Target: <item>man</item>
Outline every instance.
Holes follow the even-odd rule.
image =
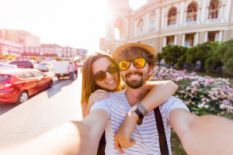
[[[128,154],[133,150],[138,152],[133,154],[160,154],[158,136],[155,126],[156,126],[153,114],[153,109],[157,106],[150,103],[142,105],[140,101],[141,97],[145,97],[141,95],[148,91],[143,86],[147,77],[148,78],[153,67],[153,63],[147,60],[148,65],[145,65],[144,68],[140,68],[135,65],[134,60],[139,56],[137,51],[141,50],[146,53],[147,52],[149,58],[153,60],[153,56],[156,56],[154,48],[144,44],[134,43],[129,43],[117,48],[113,54],[114,58],[119,64],[121,71],[122,78],[127,83],[126,94],[129,105],[134,106],[136,103],[138,110],[143,105],[143,110],[140,111],[144,116],[142,124],[138,125],[138,120],[142,121],[137,111],[131,109],[124,120],[121,126],[116,133],[115,137],[115,144],[116,148],[119,152]],[[225,133],[230,132],[233,125],[219,117],[213,116],[206,116],[198,117],[190,113],[182,101],[172,96],[169,100],[159,107],[162,114],[164,126],[170,154],[171,154],[170,139],[170,127],[173,128],[179,137],[187,153],[190,154],[206,155],[220,154],[229,155],[233,153],[231,148],[233,145],[233,140]],[[224,141],[228,141],[227,146],[220,144]],[[144,150],[136,150],[136,147],[144,147]],[[219,126],[221,124],[225,124],[225,127]],[[145,136],[144,137],[144,133],[149,135]],[[147,124],[153,124],[150,126]]]
[[[74,75],[75,77],[75,67],[73,63],[73,62],[70,61],[68,67],[67,68],[67,72],[68,70],[70,80],[74,80],[75,79]]]

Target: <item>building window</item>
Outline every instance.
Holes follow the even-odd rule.
[[[177,14],[177,9],[174,7],[170,8],[170,9],[168,13],[168,22],[167,20],[168,24],[168,25],[172,25],[176,24]]]
[[[186,20],[188,22],[196,21],[197,19],[197,9],[198,7],[196,2],[193,2],[189,4],[187,9],[187,13]]]
[[[166,39],[166,45],[174,45],[175,43],[175,36],[167,36]]]
[[[219,1],[217,0],[212,0],[210,1],[209,10],[208,19],[217,19],[218,18],[219,6]]]
[[[156,11],[152,10],[149,15],[149,30],[153,30],[155,26],[155,12]]]
[[[191,34],[186,34],[185,37],[185,41],[184,46],[189,47],[193,47],[194,46],[195,34],[193,33]]]
[[[144,19],[140,18],[137,23],[137,28],[140,36],[143,32],[143,20]]]
[[[219,36],[219,32],[215,31],[211,31],[213,32],[208,32],[207,41],[210,42],[217,41]]]

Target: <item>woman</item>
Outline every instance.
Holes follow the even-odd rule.
[[[87,116],[90,110],[91,106],[94,102],[108,97],[108,92],[112,92],[120,90],[122,86],[121,84],[120,75],[116,62],[112,58],[111,56],[103,53],[97,53],[88,57],[83,65],[82,72],[83,70],[82,79],[82,97],[81,101],[82,105],[83,117]],[[174,94],[178,87],[174,82],[170,81],[165,81],[161,82],[155,82],[147,83],[148,88],[150,89],[150,93],[141,101],[143,102],[158,102],[157,106],[165,101],[169,97]],[[102,143],[105,143],[102,136],[100,143],[99,149],[98,150],[98,154],[104,154],[104,149]],[[156,94],[160,93],[161,99],[154,98],[155,92]],[[166,89],[166,91],[163,90]]]

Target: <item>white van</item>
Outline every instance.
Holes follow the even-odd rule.
[[[69,77],[68,67],[69,65],[69,61],[68,61],[62,60],[64,61],[55,61],[54,64],[54,71],[55,75],[58,79],[59,81],[61,78],[62,77]]]

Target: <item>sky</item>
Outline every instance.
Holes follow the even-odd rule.
[[[0,12],[0,28],[25,30],[37,36],[41,39],[41,43],[54,43],[58,44],[62,46],[68,46],[76,48],[83,48],[87,49],[91,51],[95,51],[99,49],[99,38],[104,36],[105,32],[105,24],[109,17],[109,11],[107,8],[107,0],[0,0],[1,7]],[[137,8],[146,2],[146,0],[130,0],[130,4],[133,9]]]

